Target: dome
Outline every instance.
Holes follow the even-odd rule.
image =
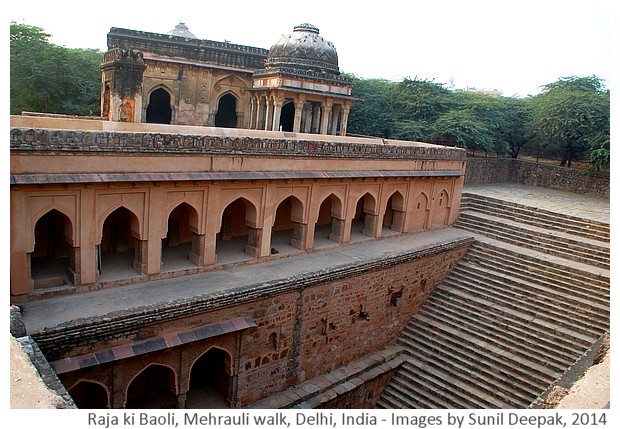
[[[338,58],[336,50],[333,44],[319,35],[319,30],[311,24],[304,23],[295,27],[292,34],[284,36],[270,48],[267,58],[267,67],[285,67],[299,69],[312,69],[316,71],[339,74],[338,62]]]
[[[178,22],[180,23],[176,25],[174,29],[168,32],[169,35],[177,36],[187,38],[192,38],[196,39],[197,38],[194,34],[190,32],[187,26],[182,22]]]

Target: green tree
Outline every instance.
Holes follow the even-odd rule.
[[[353,104],[348,120],[347,128],[349,133],[370,136],[385,138],[391,138],[395,121],[393,103],[393,92],[396,84],[390,81],[381,79],[360,79],[354,77],[354,85],[352,95],[360,99]]]
[[[602,80],[596,76],[584,77],[571,76],[543,86],[543,92],[532,99],[532,115],[530,127],[534,130],[541,145],[559,156],[561,166],[571,166],[572,161],[589,155],[599,166],[605,158],[604,154],[605,150],[609,151],[604,142],[608,142],[610,133],[610,96],[609,91],[605,89]]]
[[[83,115],[99,114],[100,66],[103,56],[100,51],[91,49],[69,49],[49,43],[49,35],[40,28],[28,25],[12,23],[10,29],[10,114],[19,114],[24,111]]]
[[[493,141],[491,137],[491,132],[487,125],[470,109],[459,109],[457,110],[452,110],[442,115],[434,124],[434,131],[431,137],[435,141],[439,140],[448,144],[452,141],[455,146],[465,148],[474,152],[478,150],[485,152],[494,152]]]

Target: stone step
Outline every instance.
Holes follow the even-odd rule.
[[[410,397],[406,397],[402,391],[402,388],[394,383],[389,383],[384,389],[380,396],[379,401],[384,408],[393,409],[407,409],[426,408],[418,404]],[[395,374],[391,380],[394,380],[397,375]],[[410,396],[411,396],[411,392],[405,392]]]
[[[554,333],[534,331],[528,326],[523,326],[508,315],[499,314],[495,309],[482,307],[474,303],[463,300],[459,298],[455,300],[453,295],[439,292],[432,296],[436,303],[432,305],[441,306],[442,310],[453,313],[458,317],[459,313],[463,322],[470,322],[474,324],[478,321],[483,324],[495,326],[497,331],[503,333],[507,336],[521,338],[521,342],[525,345],[529,344],[533,348],[542,352],[546,352],[557,355],[556,359],[569,361],[575,357],[575,345],[571,340],[562,337],[558,338]],[[535,347],[538,343],[538,349]]]
[[[550,231],[556,231],[591,240],[606,242],[610,242],[610,234],[609,227],[596,227],[587,222],[567,222],[563,219],[548,219],[541,217],[539,213],[535,211],[527,212],[517,212],[505,207],[491,207],[485,206],[478,202],[466,204],[461,204],[461,211],[474,212],[490,215],[518,222],[522,224],[527,225],[544,228]]]
[[[464,208],[492,213],[497,215],[522,219],[524,223],[531,222],[535,225],[543,225],[548,228],[553,228],[558,227],[574,234],[595,237],[604,241],[609,241],[610,235],[610,228],[608,223],[577,217],[567,215],[563,213],[559,213],[502,200],[470,193],[464,192],[462,196],[461,207]]]
[[[604,256],[609,257],[609,241],[598,241],[557,231],[550,231],[546,229],[530,225],[525,225],[519,222],[501,218],[492,215],[469,211],[461,211],[457,222],[465,222],[471,225],[475,225],[481,228],[487,228],[491,226],[498,231],[516,234],[523,238],[534,239],[545,245],[552,246],[558,246],[563,245],[568,246],[575,251],[591,251]]]
[[[476,242],[470,248],[463,261],[468,261],[480,267],[492,270],[502,275],[539,282],[567,295],[572,295],[577,299],[586,299],[603,306],[608,307],[609,301],[609,279],[604,279],[585,272],[578,273],[573,270],[562,269],[562,267],[553,267],[549,264],[545,265],[536,263],[524,255],[520,255],[501,248],[488,246]]]
[[[403,397],[407,397],[411,408],[420,409],[420,408],[427,409],[454,408],[456,403],[459,408],[467,406],[472,406],[476,402],[464,402],[459,400],[459,397],[452,392],[443,390],[441,395],[436,394],[437,386],[431,382],[428,381],[426,377],[422,376],[415,377],[414,379],[405,375],[406,374],[405,361],[393,378],[393,387],[397,394]]]
[[[554,302],[560,302],[562,307],[568,304],[572,308],[585,308],[588,313],[594,311],[600,316],[609,313],[609,302],[603,297],[589,296],[583,291],[576,288],[569,289],[561,284],[551,282],[551,278],[541,279],[541,276],[535,276],[514,266],[509,270],[497,265],[478,258],[474,259],[467,258],[460,261],[458,265],[459,269],[464,271],[482,273],[495,279],[495,284],[500,283],[502,288],[515,292],[535,293],[539,299],[550,299]]]
[[[409,380],[413,380],[419,383],[422,381],[431,386],[430,392],[441,392],[441,397],[450,403],[447,408],[456,408],[460,409],[467,408],[485,409],[490,408],[512,408],[515,406],[506,402],[494,392],[492,388],[476,382],[462,380],[455,376],[455,371],[444,371],[432,365],[432,362],[424,361],[414,356],[403,363],[403,374],[406,374],[407,370],[411,374]],[[450,396],[444,394],[450,392]]]
[[[450,280],[457,283],[461,286],[465,285],[470,292],[477,292],[500,303],[512,302],[520,308],[524,307],[539,317],[557,322],[570,327],[578,332],[587,333],[594,331],[601,334],[609,328],[609,314],[604,310],[597,308],[586,302],[573,300],[569,297],[559,296],[530,287],[524,282],[511,281],[508,277],[498,277],[486,271],[481,270],[477,267],[461,262],[453,270],[450,275]]]
[[[591,250],[577,249],[574,246],[570,248],[565,245],[559,245],[555,243],[542,243],[539,237],[533,238],[532,236],[512,230],[496,226],[490,226],[481,221],[468,219],[466,222],[461,216],[453,226],[466,230],[478,233],[494,239],[525,248],[560,257],[590,265],[609,269],[609,257],[599,252],[595,252]]]
[[[598,336],[591,333],[576,326],[567,326],[559,323],[553,317],[524,308],[517,303],[503,301],[499,299],[487,296],[483,298],[477,293],[463,289],[462,285],[447,278],[441,285],[442,291],[448,291],[461,298],[476,302],[484,306],[490,307],[502,314],[510,314],[516,321],[520,322],[523,326],[527,326],[540,332],[553,332],[579,344],[585,344],[590,345],[594,343]],[[473,286],[472,282],[469,286]]]
[[[454,328],[443,322],[427,318],[420,313],[420,316],[416,317],[414,326],[409,324],[401,338],[403,346],[407,346],[406,342],[420,342],[451,359],[458,355],[461,359],[467,359],[474,364],[483,364],[525,381],[553,378],[559,375],[561,371],[539,363],[540,359],[536,360],[530,356],[523,353],[514,353],[500,345],[488,343],[475,336],[466,336],[459,328]]]
[[[464,311],[459,312],[456,308],[439,303],[432,308],[433,316],[438,318],[455,329],[461,329],[471,336],[476,335],[480,340],[493,344],[499,343],[506,348],[527,355],[535,354],[545,361],[547,367],[560,371],[564,370],[566,366],[571,364],[574,358],[574,350],[571,349],[569,353],[561,352],[554,348],[552,339],[544,338],[539,335],[529,336],[523,336],[515,328],[503,323],[494,323],[493,318],[483,317],[476,318],[474,314],[463,316]]]
[[[468,383],[473,383],[486,392],[503,396],[504,401],[516,405],[533,401],[541,392],[540,387],[525,383],[519,378],[514,379],[514,374],[506,373],[494,366],[489,367],[482,361],[470,361],[466,359],[452,359],[445,361],[435,355],[434,351],[421,342],[410,341],[407,345],[409,351],[416,359],[427,363],[443,372],[457,373],[461,380]],[[415,378],[419,374],[415,373],[410,375]]]
[[[532,385],[532,375],[522,375],[515,378],[504,368],[498,368],[496,362],[478,358],[474,360],[467,356],[467,351],[463,353],[455,352],[454,348],[446,348],[436,339],[431,339],[433,334],[425,333],[426,339],[421,335],[409,340],[409,345],[411,356],[404,361],[403,367],[412,362],[420,362],[419,366],[425,365],[415,371],[410,376],[412,381],[423,379],[430,381],[441,379],[444,385],[434,382],[435,386],[431,390],[441,389],[440,394],[447,390],[453,393],[459,398],[465,398],[469,403],[462,403],[454,404],[460,399],[450,398],[450,408],[485,408],[489,406],[489,398],[495,398],[490,401],[501,401],[502,405],[495,402],[494,407],[503,407],[507,405],[513,407],[531,403],[546,387],[548,379],[537,380],[540,385]],[[526,376],[531,385],[527,388],[537,392],[528,397],[527,390],[521,390],[519,394],[508,391],[515,389],[514,385],[517,380],[523,385]],[[505,383],[487,375],[493,371],[502,372],[509,381]],[[401,367],[397,376],[401,378],[406,376]],[[476,394],[471,394],[472,387],[476,387]]]
[[[479,252],[485,255],[499,260],[506,264],[507,268],[513,266],[516,258],[527,271],[539,272],[556,275],[562,278],[569,276],[573,279],[575,279],[582,283],[594,283],[597,287],[601,287],[605,289],[609,289],[609,272],[598,268],[594,268],[590,265],[582,264],[576,264],[564,258],[551,257],[544,253],[527,250],[499,241],[489,239],[484,236],[480,236],[479,239],[474,242],[470,248],[472,254]]]

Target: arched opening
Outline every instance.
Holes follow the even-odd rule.
[[[216,254],[218,263],[226,263],[235,262],[252,259],[255,253],[257,242],[257,230],[254,226],[256,223],[256,210],[253,204],[244,198],[238,198],[227,206],[224,210],[222,216],[221,228],[216,238]]]
[[[342,243],[343,229],[343,222],[340,218],[341,208],[342,206],[340,200],[334,194],[330,194],[321,204],[315,225],[314,238],[314,248],[330,247],[337,243]]]
[[[195,209],[186,203],[181,203],[169,215],[167,227],[167,235],[162,241],[162,254],[163,270],[166,271],[186,269],[195,266],[194,262],[197,258],[193,256],[200,252],[198,245],[198,236],[192,229],[196,230],[197,219],[198,215]]]
[[[376,221],[377,217],[375,211],[376,200],[370,193],[366,193],[357,201],[355,213],[351,225],[351,241],[357,241],[365,239],[368,237],[375,237],[376,225]]]
[[[386,204],[383,220],[383,227],[381,232],[381,236],[395,235],[396,234],[402,232],[404,224],[404,199],[401,193],[397,191],[391,195]]]
[[[271,235],[271,253],[291,253],[303,248],[302,244],[305,230],[305,226],[302,222],[303,212],[303,206],[300,200],[293,196],[289,196],[280,203],[277,208]]]
[[[100,280],[110,280],[131,277],[141,272],[140,268],[142,264],[139,240],[133,234],[133,230],[138,221],[135,215],[130,211],[124,207],[120,207],[108,215],[103,224],[101,244],[98,247],[98,267],[100,276]]]
[[[73,277],[74,266],[74,249],[66,238],[71,237],[72,231],[71,221],[62,213],[54,208],[40,218],[35,225],[34,231],[35,243],[34,249],[31,255],[31,276],[35,288],[56,287],[70,283]]]
[[[416,230],[422,230],[426,227],[427,219],[427,212],[428,198],[425,193],[420,193],[416,198],[413,204],[412,217],[412,222],[411,229],[415,231]]]
[[[164,88],[158,88],[150,94],[148,106],[146,112],[146,122],[149,123],[170,124],[172,115],[170,94]]]
[[[126,404],[125,408],[130,409],[159,409],[176,408],[177,404],[176,387],[176,378],[172,369],[166,366],[154,364],[149,366],[133,379],[128,387]]]
[[[431,214],[431,227],[438,227],[443,226],[448,224],[449,220],[450,207],[449,200],[449,196],[448,192],[443,188],[433,199]]]
[[[291,101],[287,101],[283,106],[281,111],[280,122],[279,126],[280,126],[281,131],[292,132],[293,130],[294,119],[295,109],[294,103]]]
[[[230,403],[229,392],[229,385],[231,378],[231,359],[228,353],[218,348],[211,348],[199,358],[196,361],[193,365],[190,374],[190,381],[186,401],[186,408],[196,409],[197,408],[227,408]]]
[[[80,409],[105,409],[109,408],[109,402],[108,393],[105,387],[97,383],[88,381],[81,381],[68,390],[68,391],[77,407]]]
[[[226,94],[220,98],[218,104],[218,109],[215,118],[215,126],[220,127],[235,128],[237,124],[236,99],[231,93]]]

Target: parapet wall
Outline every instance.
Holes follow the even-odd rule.
[[[508,182],[515,182],[530,186],[536,186],[567,191],[597,197],[610,199],[610,179],[608,174],[596,173],[588,170],[555,166],[516,159],[500,158],[468,158],[465,176],[465,184],[478,184]]]

